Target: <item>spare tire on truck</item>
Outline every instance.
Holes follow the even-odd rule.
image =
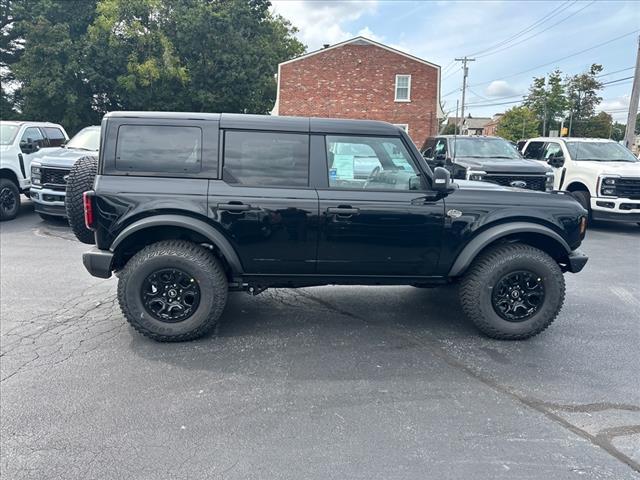
[[[68,179],[66,188],[65,207],[69,223],[73,232],[79,241],[88,244],[95,244],[94,233],[86,227],[84,216],[83,193],[93,189],[94,180],[97,172],[97,158],[93,156],[85,156],[76,161],[71,170]]]

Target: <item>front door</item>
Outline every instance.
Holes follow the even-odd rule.
[[[326,136],[328,187],[319,189],[320,234],[318,246],[318,274],[421,276],[434,275],[438,263],[444,219],[444,201],[433,197],[422,185],[414,160],[400,137],[342,136]]]
[[[297,133],[226,130],[224,134],[223,180],[211,180],[209,184],[209,216],[224,231],[238,253],[245,272],[252,274],[315,274],[317,239],[318,196],[315,189],[309,187],[309,134]]]

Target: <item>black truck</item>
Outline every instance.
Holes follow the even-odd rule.
[[[490,136],[448,135],[441,135],[427,139],[422,152],[428,165],[433,169],[439,166],[449,170],[454,180],[461,179],[490,182],[501,185],[540,191],[552,191],[554,183],[554,176],[553,169],[539,162],[524,158],[514,145],[502,138]]]
[[[96,245],[82,257],[90,274],[107,279],[116,271],[119,302],[124,315],[136,330],[158,341],[188,341],[212,330],[222,313],[230,290],[257,294],[269,287],[304,287],[333,284],[438,286],[458,281],[463,310],[483,333],[497,339],[524,339],[540,333],[552,323],[562,306],[565,294],[564,272],[580,272],[588,258],[577,250],[585,235],[587,213],[571,196],[560,192],[544,193],[464,180],[452,182],[449,171],[439,167],[431,170],[404,130],[385,122],[224,114],[148,112],[113,112],[102,119],[99,160],[89,156],[78,161],[72,169],[67,188],[67,215],[79,240]]]

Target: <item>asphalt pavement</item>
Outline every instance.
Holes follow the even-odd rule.
[[[567,274],[567,298],[560,316],[546,332],[526,342],[504,342],[483,338],[463,316],[453,287],[428,290],[409,287],[320,287],[295,290],[271,289],[255,297],[233,292],[217,334],[191,343],[159,344],[136,334],[125,322],[115,300],[116,279],[103,280],[90,277],[80,262],[84,249],[63,223],[51,224],[41,221],[27,201],[18,219],[0,224],[0,475],[7,479],[445,479],[640,479],[640,227],[633,225],[598,225],[589,230],[583,249],[591,258],[582,274]]]

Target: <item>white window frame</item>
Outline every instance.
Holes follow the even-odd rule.
[[[397,102],[410,102],[411,100],[411,75],[409,74],[396,74],[395,79],[394,101]],[[407,98],[405,99],[400,99],[397,97],[398,89],[398,81],[400,77],[407,77],[408,79],[407,94]]]
[[[405,123],[406,124],[392,124],[395,126],[401,128],[408,134],[409,132],[409,125]]]

